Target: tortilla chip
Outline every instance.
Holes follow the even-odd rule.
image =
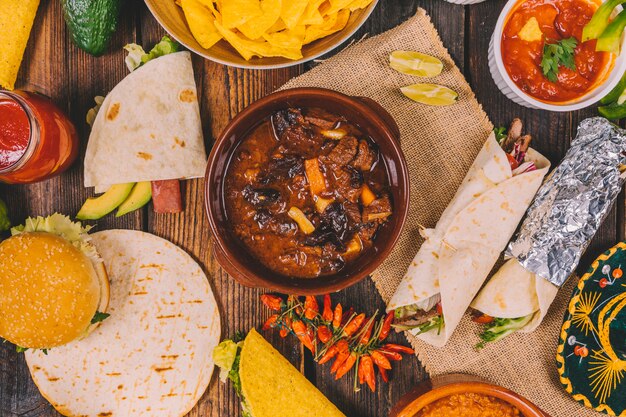
[[[0,43],[0,86],[12,90],[17,77],[36,13],[39,5],[39,0],[10,0],[8,1],[3,1],[0,10],[0,32],[2,35],[2,40]]]
[[[274,47],[300,50],[302,48],[305,36],[305,26],[298,26],[291,30],[286,30],[279,32],[268,34],[263,35],[263,37],[268,43]]]
[[[280,17],[283,0],[266,0],[261,0],[261,8],[263,12],[261,16],[251,19],[242,25],[238,26],[238,30],[247,37],[252,40],[262,38],[263,34],[268,32],[269,29],[277,22]],[[284,0],[288,2],[289,0]]]
[[[221,13],[219,13],[215,6],[215,1],[211,0],[199,0],[200,4],[201,3],[211,11],[215,18],[216,19],[218,19],[221,23],[222,16],[221,18]],[[218,6],[219,8],[219,4],[218,2]]]
[[[253,56],[268,57],[281,56],[290,59],[299,59],[303,57],[300,49],[286,48],[277,47],[272,45],[266,41],[259,42],[250,40],[236,32],[235,32],[224,27],[216,21],[215,23],[216,27],[222,35],[246,60],[250,60]]]
[[[250,20],[261,16],[263,13],[260,0],[229,0],[222,3],[219,9],[222,15],[222,23],[225,28],[230,29],[236,28]]]
[[[298,24],[299,25],[319,25],[324,23],[324,17],[320,11],[320,6],[327,0],[310,0]]]
[[[354,10],[362,9],[366,7],[370,4],[371,4],[373,0],[354,0],[353,2],[349,4],[347,8],[351,11],[356,11]]]
[[[355,1],[353,0],[328,0],[330,3],[330,8],[325,12],[328,14],[332,14],[337,13],[341,10],[346,9]]]
[[[281,16],[282,20],[287,28],[290,29],[294,28],[298,23],[306,8],[310,0],[285,0],[282,5]]]
[[[304,42],[305,45],[321,38],[325,37],[342,30],[347,25],[350,15],[350,10],[345,9],[337,13],[326,17],[323,24],[319,25],[312,25],[307,27]]]
[[[207,8],[198,0],[181,0],[181,6],[190,29],[194,37],[202,47],[208,49],[220,40],[222,37],[213,24],[215,18],[212,12]]]
[[[268,29],[267,33],[272,33],[284,30],[287,28],[284,22],[280,17],[275,24],[270,28]]]

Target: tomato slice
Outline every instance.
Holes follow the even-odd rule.
[[[514,170],[519,167],[519,163],[517,161],[511,154],[507,153],[506,155],[511,167],[511,170]]]
[[[491,316],[484,314],[479,314],[481,315],[476,315],[472,317],[472,321],[473,321],[480,324],[488,324],[493,322],[494,318]]]

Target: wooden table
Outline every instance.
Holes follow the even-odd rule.
[[[127,2],[109,53],[99,58],[91,57],[74,46],[66,30],[59,0],[42,0],[24,59],[17,87],[45,93],[69,113],[80,133],[83,155],[89,132],[84,117],[96,95],[106,95],[127,73],[122,46],[132,41],[151,47],[165,33],[139,0]],[[457,64],[463,71],[494,124],[505,125],[515,116],[521,117],[535,137],[534,146],[556,164],[565,153],[579,121],[595,114],[595,109],[559,114],[526,109],[511,102],[498,91],[489,74],[487,58],[488,42],[504,0],[489,0],[481,4],[465,7],[450,4],[440,0],[381,0],[373,15],[355,37],[380,33],[406,20],[421,6],[429,13]],[[223,336],[232,336],[237,331],[261,325],[269,314],[258,301],[261,291],[242,287],[221,271],[212,254],[212,242],[204,212],[202,179],[186,182],[184,213],[179,215],[155,215],[149,207],[118,219],[110,215],[97,223],[97,230],[119,228],[143,230],[168,239],[184,248],[205,268],[220,306]],[[276,89],[289,79],[307,70],[309,65],[271,71],[255,71],[230,68],[194,56],[194,68],[201,99],[201,111],[207,148],[231,118],[252,102]],[[354,394],[351,381],[346,378],[336,382],[329,374],[328,365],[318,367],[293,338],[282,340],[273,333],[270,341],[348,416],[384,417],[398,398],[427,376],[415,357],[403,360],[392,373],[392,380],[388,385],[380,384],[375,394],[366,389]],[[0,185],[0,197],[6,200],[14,223],[19,224],[27,215],[47,215],[58,212],[74,215],[91,192],[83,187],[81,162],[77,162],[69,172],[48,181],[27,186]],[[0,417],[46,417],[59,415],[41,396],[31,380],[23,357],[9,344],[0,344]],[[214,376],[210,386],[190,416],[240,416],[240,409],[236,395],[231,386],[223,384]],[[591,245],[582,263],[582,269],[599,253],[625,237],[625,199],[623,193]],[[385,306],[371,281],[368,279],[333,296],[334,300],[370,313]],[[394,340],[405,343],[404,336],[393,335]]]

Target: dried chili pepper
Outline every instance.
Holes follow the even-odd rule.
[[[363,355],[360,359],[363,366],[363,370],[364,376],[365,381],[373,393],[376,386],[374,369],[372,359],[370,355]]]
[[[261,296],[261,300],[264,305],[265,305],[270,309],[274,311],[279,311],[282,309],[283,305],[283,300],[281,297],[269,294],[262,294]]]
[[[357,371],[358,381],[359,379],[359,384],[363,384],[365,381],[364,368],[363,363],[361,360],[358,365]]]
[[[372,351],[370,355],[371,355],[373,362],[378,366],[384,369],[392,369],[391,363],[390,362],[388,358],[383,354],[377,351]]]
[[[334,316],[333,313],[331,305],[331,299],[329,294],[325,294],[323,300],[323,308],[322,319],[326,322],[328,323],[332,321]]]
[[[291,330],[292,324],[292,320],[289,316],[284,318],[284,323],[280,330],[280,334],[281,338],[285,338],[289,333],[290,328]]]
[[[373,329],[374,325],[374,321],[372,319],[367,325],[366,323],[367,328],[359,340],[360,345],[365,345],[369,343]]]
[[[263,330],[268,330],[274,327],[276,327],[277,320],[279,316],[278,314],[273,314],[273,315],[269,317],[269,318],[264,324],[262,327]]]
[[[338,303],[334,309],[333,318],[332,324],[335,329],[339,329],[341,327],[342,317],[342,307],[340,303]]]
[[[304,309],[304,314],[307,319],[312,320],[316,317],[319,311],[319,308],[318,303],[315,297],[313,296],[306,296],[305,298]]]
[[[379,349],[378,351],[390,360],[396,361],[400,361],[402,360],[402,356],[400,353],[396,352],[388,351],[383,349]]]
[[[331,367],[331,373],[336,373],[339,368],[347,359],[350,355],[349,347],[347,341],[343,340],[339,340],[341,341],[337,343],[338,352],[337,357],[333,363]],[[343,341],[344,343],[339,344]]]
[[[410,354],[414,354],[415,352],[413,349],[408,347],[396,344],[384,344],[383,349],[394,352]]]
[[[339,350],[337,344],[333,344],[335,345],[330,346],[318,361],[318,364],[323,364],[327,362],[338,354]]]
[[[292,328],[295,334],[304,346],[308,348],[312,353],[314,350],[313,342],[307,331],[307,327],[302,320],[293,321]]]
[[[389,381],[387,370],[377,365],[379,372],[383,381],[386,383]]]
[[[353,317],[354,313],[354,308],[351,307],[349,310],[342,315],[341,324],[339,327],[346,325],[349,320]]]
[[[395,311],[393,310],[389,312],[388,311],[387,315],[384,320],[379,336],[379,340],[385,340],[389,334],[394,319],[394,315]]]
[[[318,327],[317,331],[317,335],[320,340],[322,343],[326,343],[331,339],[333,335],[330,329],[325,325],[322,325]]]
[[[350,336],[356,332],[360,328],[363,323],[365,319],[365,314],[362,313],[358,315],[347,324],[344,329],[344,333],[349,336]]]
[[[338,368],[336,372],[335,379],[336,380],[340,379],[343,376],[352,369],[357,359],[357,355],[355,352],[351,352],[346,359]],[[366,377],[367,379],[367,374]]]

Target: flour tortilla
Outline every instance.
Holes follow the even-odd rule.
[[[85,187],[95,186],[101,192],[114,184],[145,181],[203,177],[207,158],[204,144],[196,88],[190,54],[186,52],[179,52],[160,57],[148,62],[128,75],[107,95],[97,115],[90,135],[84,162]]]
[[[346,417],[327,398],[269,343],[253,328],[246,338],[242,347],[239,372],[243,394],[251,413],[255,417]]]
[[[511,237],[547,173],[550,164],[547,159],[530,148],[525,159],[536,163],[537,170],[513,176],[507,157],[492,133],[488,138],[458,190],[434,229],[425,229],[422,234],[426,239],[414,259],[387,307],[390,310],[424,301],[439,294],[441,298],[445,324],[439,333],[437,328],[417,336],[423,340],[435,346],[443,346],[449,338]]]
[[[471,304],[472,307],[490,316],[500,318],[518,318],[534,314],[534,318],[519,331],[528,333],[533,331],[538,327],[545,316],[558,291],[558,287],[522,267],[516,259],[512,257],[490,279]]]
[[[186,253],[168,241],[146,233],[127,230],[111,230],[92,234],[93,242],[104,260],[111,282],[110,316],[86,339],[49,350],[47,355],[40,351],[26,351],[26,359],[33,379],[44,397],[63,415],[93,417],[183,416],[195,405],[208,386],[214,367],[211,353],[220,340],[220,320],[217,305],[206,277],[199,265]]]

